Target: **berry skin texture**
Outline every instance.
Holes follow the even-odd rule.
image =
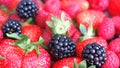
[[[77,22],[79,25],[82,24],[86,26],[87,29],[88,27],[91,23],[93,23],[93,27],[96,28],[98,28],[100,24],[103,20],[103,19],[107,17],[106,16],[103,12],[96,10],[86,10],[88,11],[84,11],[78,14],[76,18]]]
[[[113,38],[115,34],[115,30],[114,23],[111,19],[106,19],[108,18],[104,19],[102,23],[100,25],[98,29],[98,36],[99,36],[105,39],[105,40],[109,40]]]
[[[35,51],[34,49],[31,53],[30,51],[27,56],[23,56],[22,64],[21,68],[50,68],[51,62],[50,56],[46,50],[40,46],[39,48],[40,52],[40,56],[39,58]]]
[[[1,29],[0,31],[0,42],[4,37],[4,35]]]
[[[104,64],[103,64],[101,68],[119,68],[119,59],[117,55],[113,52],[111,51],[107,51],[107,59]]]
[[[22,50],[20,48],[12,46],[11,43],[12,43],[15,41],[11,39],[3,39],[0,43],[0,56],[3,56],[3,58],[4,59],[0,60],[0,68],[8,68],[6,67],[13,68],[17,68],[15,67],[20,68],[21,67],[22,57],[23,53],[24,54]]]
[[[92,9],[99,10],[103,11],[107,9],[109,5],[109,0],[88,0],[88,1],[90,5],[91,10]]]
[[[92,37],[94,38],[90,38],[88,39],[77,43],[76,47],[76,51],[75,55],[78,57],[82,57],[82,52],[84,48],[87,44],[96,43],[100,45],[105,47],[106,51],[108,49],[107,44],[108,46],[107,41],[100,37]]]
[[[74,56],[75,50],[75,42],[70,39],[65,35],[61,35],[60,34],[53,36],[49,44],[49,49],[52,56],[56,59],[60,59],[72,56]]]
[[[81,58],[71,57],[68,58],[64,58],[60,60],[59,60],[53,64],[52,68],[73,68],[75,58],[78,65],[82,60]]]
[[[27,24],[26,24],[22,26],[22,34],[24,34],[30,38],[31,42],[35,42],[38,41],[40,36],[41,36],[42,32],[41,28],[37,25]]]
[[[109,43],[109,47],[108,45],[109,50],[110,50],[116,53],[117,55],[120,51],[120,38],[117,38],[115,39]]]
[[[120,16],[120,0],[109,0],[109,4],[108,11],[111,16]]]
[[[96,65],[97,68],[100,68],[104,62],[105,62],[107,58],[106,55],[106,51],[104,47],[99,45],[100,44],[94,43],[90,44],[87,44],[85,48],[83,50],[82,55],[85,60],[86,58],[87,63],[90,65]]]
[[[18,5],[16,9],[16,10],[18,14],[21,18],[26,18],[35,17],[38,11],[38,7],[36,3],[32,0],[22,0]]]
[[[118,36],[120,35],[120,16],[115,16],[111,18],[114,23],[115,27],[115,35]]]
[[[4,35],[9,34],[16,33],[17,34],[21,34],[21,25],[18,21],[10,19],[11,20],[7,20],[2,26],[2,30],[4,34]]]

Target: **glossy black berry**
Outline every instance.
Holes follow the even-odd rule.
[[[87,63],[90,65],[96,65],[97,68],[100,68],[103,63],[104,63],[107,58],[106,55],[106,51],[104,47],[99,45],[100,44],[94,43],[90,44],[86,45],[86,46],[83,50],[82,55],[85,60],[86,58]]]
[[[10,20],[12,19],[8,20],[2,25],[2,30],[5,36],[8,32],[8,34],[14,33],[21,34],[21,25],[18,21],[14,20]]]
[[[35,15],[36,15],[38,11],[38,7],[34,1],[32,0],[22,0],[17,7],[16,10],[18,14],[21,18],[24,18],[35,17]]]
[[[57,59],[59,59],[67,57],[73,56],[75,52],[75,42],[70,39],[65,35],[55,35],[51,40],[49,44],[49,48],[51,55]]]

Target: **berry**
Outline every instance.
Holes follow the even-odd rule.
[[[42,30],[38,25],[30,24],[26,24],[22,26],[22,34],[23,34],[29,37],[32,42],[34,42],[38,41],[40,36],[41,36],[42,32]]]
[[[120,64],[118,56],[112,51],[107,51],[107,59],[104,64],[103,64],[101,68],[119,68],[119,62]]]
[[[0,29],[0,39],[1,41],[4,37],[3,33]]]
[[[87,44],[83,50],[82,55],[85,60],[86,58],[87,63],[90,65],[96,65],[97,68],[100,68],[103,63],[104,63],[107,58],[106,55],[106,51],[104,47],[99,45],[100,44],[94,43],[90,44]]]
[[[109,49],[110,50],[116,53],[117,55],[120,51],[120,38],[117,38],[115,39],[110,42],[108,47]]]
[[[64,58],[60,60],[59,60],[53,64],[52,68],[73,68],[74,64],[74,61],[75,59],[78,65],[82,60],[81,58],[75,57],[70,57],[68,58]]]
[[[77,22],[79,25],[82,24],[86,26],[87,29],[88,27],[92,22],[94,28],[98,28],[101,22],[102,22],[105,17],[106,19],[106,15],[102,12],[97,10],[86,10],[88,11],[84,11],[78,14],[76,20],[77,18]]]
[[[33,0],[22,0],[17,7],[16,10],[18,14],[21,18],[26,18],[35,17],[38,11],[38,8],[36,4]]]
[[[57,59],[59,59],[67,57],[73,56],[75,52],[75,42],[70,39],[65,35],[55,35],[51,40],[49,44],[49,48],[50,52],[53,56],[54,57]]]
[[[107,44],[108,46],[107,41],[100,37],[92,37],[94,38],[90,38],[77,43],[76,48],[76,56],[78,57],[82,57],[82,52],[85,46],[88,44],[96,43],[100,45],[105,47],[105,49],[108,49]]]
[[[11,20],[6,21],[2,26],[2,30],[5,36],[7,33],[10,34],[14,33],[21,34],[21,25],[18,21],[10,19]]]
[[[111,16],[120,16],[120,0],[109,0],[109,2],[108,11]]]
[[[98,29],[98,36],[99,36],[105,39],[105,40],[109,40],[113,38],[115,34],[115,29],[113,21],[111,19],[107,19],[107,18],[103,20]]]
[[[89,4],[90,4],[90,8],[93,9],[98,10],[102,10],[103,11],[107,9],[109,5],[109,0],[88,0]]]

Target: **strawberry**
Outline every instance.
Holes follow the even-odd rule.
[[[87,10],[89,11],[85,11],[81,13],[79,13],[77,17],[76,16],[77,22],[78,24],[82,24],[86,26],[88,29],[88,26],[92,23],[94,28],[98,28],[100,24],[106,16],[103,12],[95,10]]]
[[[111,18],[114,23],[115,27],[115,34],[116,36],[120,35],[120,17],[119,16],[115,16]]]
[[[51,40],[52,34],[50,30],[48,29],[44,29],[42,35],[41,36],[44,40],[45,45],[49,46],[48,45],[50,40]]]
[[[108,11],[111,16],[119,16],[120,14],[120,8],[119,10],[120,6],[120,0],[109,0],[109,4]]]
[[[42,30],[41,29],[38,25],[26,24],[22,26],[22,34],[24,34],[28,36],[31,40],[33,42],[39,41],[38,40],[39,38],[42,33]]]
[[[103,11],[107,9],[109,5],[109,0],[88,0],[88,1],[90,5],[91,10],[92,9],[99,10]]]
[[[21,0],[13,0],[15,1],[11,0],[0,0],[0,3],[4,5],[10,10],[14,10],[17,6]]]
[[[8,18],[8,13],[3,11],[4,10],[0,9],[0,30],[2,28],[2,24],[5,23],[5,22]]]
[[[99,36],[105,39],[105,40],[109,40],[113,38],[115,34],[115,29],[114,24],[111,19],[107,19],[107,18],[103,20],[98,29],[98,33],[97,31],[98,35]]]
[[[70,18],[75,18],[78,13],[86,10],[89,8],[89,4],[87,0],[61,0],[62,5],[62,9],[66,12],[72,17]]]
[[[119,52],[120,48],[120,44],[119,41],[120,43],[120,38],[117,38],[115,39],[109,43],[109,47],[108,45],[109,50],[110,50],[116,53],[117,55],[120,51]]]
[[[39,10],[42,10],[44,6],[43,5],[41,1],[39,0],[34,0],[34,1],[38,6]]]
[[[94,43],[101,44],[99,45],[106,47],[104,48],[108,49],[107,44],[108,46],[107,41],[100,37],[92,37],[94,38],[90,38],[77,43],[76,48],[76,56],[81,57],[82,57],[82,52],[84,47],[88,44]]]
[[[111,51],[107,51],[107,59],[104,64],[103,64],[101,68],[119,68],[119,59],[117,55],[113,52]]]
[[[81,58],[71,57],[67,58],[64,58],[60,60],[57,61],[57,63],[56,61],[52,67],[53,68],[73,68],[75,58],[77,63],[77,64],[81,62],[83,60]]]
[[[38,25],[43,28],[47,27],[46,26],[46,21],[49,15],[50,15],[49,12],[48,12],[44,10],[40,10],[42,11],[38,11],[38,13],[35,18],[35,20],[37,24]]]
[[[20,48],[12,46],[11,45],[12,42],[13,44],[14,40],[10,39],[3,39],[0,43],[0,56],[1,56],[4,58],[0,60],[0,68],[8,68],[6,67],[12,68],[16,68],[14,67],[20,68],[22,63],[20,62],[22,62],[22,58],[23,52]]]
[[[62,12],[65,15],[65,17],[63,16],[65,21],[69,21],[67,22],[68,24],[66,24],[65,28],[69,28],[67,30],[66,29],[63,29],[63,31],[61,31],[61,32],[66,32],[67,35],[68,35],[68,37],[75,41],[75,42],[77,42],[81,34],[80,33],[79,30],[75,26],[73,23],[69,15],[63,11],[57,11],[57,12],[55,12],[53,14],[55,16],[56,19],[61,21],[61,22],[57,21],[55,23],[58,23],[58,24],[61,23],[61,24],[64,24],[65,22],[61,20],[62,19]],[[53,21],[54,22],[53,17],[49,16],[46,22],[48,21],[49,22],[51,23],[50,21]],[[55,30],[58,30],[58,32],[60,32],[59,30],[59,28],[63,27],[61,26],[61,27],[58,26],[59,28],[56,27],[56,29]],[[48,27],[49,27],[52,29],[53,28],[54,29],[53,27],[52,28],[48,25],[48,22],[47,25],[48,25]],[[68,23],[69,22],[69,23]],[[54,31],[54,30],[53,30]]]
[[[0,29],[0,39],[1,41],[4,37],[3,33]]]
[[[52,12],[59,11],[61,8],[61,4],[60,0],[47,0],[44,7],[45,10],[52,13]]]
[[[50,56],[46,50],[41,47],[39,47],[40,53],[41,54],[39,58],[38,57],[35,51],[33,49],[33,51],[28,53],[27,56],[23,56],[22,63],[22,64],[21,68],[50,68],[50,65],[51,61]]]

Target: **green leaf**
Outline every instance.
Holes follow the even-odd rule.
[[[96,66],[94,65],[91,66],[87,68],[96,68]]]
[[[88,29],[87,33],[91,35],[93,34],[93,27],[92,23],[91,23],[88,28]]]
[[[39,58],[40,56],[40,51],[38,45],[37,46],[36,44],[35,49],[38,55]]]
[[[78,68],[87,68],[87,65],[85,60],[83,60],[78,66]]]
[[[80,24],[79,28],[82,34],[84,35],[88,32],[87,31],[86,27],[82,24]]]
[[[14,33],[10,34],[5,34],[8,36],[6,37],[17,39],[21,39],[18,34]]]
[[[65,13],[63,11],[61,14],[61,21],[64,22],[65,20]]]
[[[46,21],[46,22],[48,26],[53,28],[54,26],[53,22],[49,21]]]
[[[4,57],[0,55],[0,59],[1,61]]]
[[[77,68],[76,58],[75,60],[74,58],[74,67],[72,68]]]

